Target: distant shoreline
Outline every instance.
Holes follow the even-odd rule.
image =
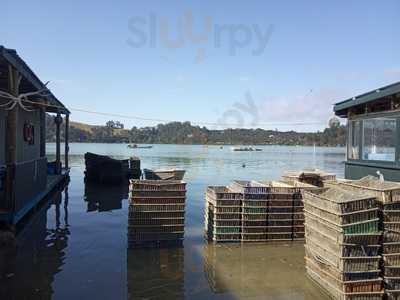
[[[136,143],[138,145],[150,145],[154,146],[161,145],[168,145],[191,146],[210,146],[223,147],[246,146],[280,146],[303,147],[313,147],[314,145],[306,144],[301,145],[293,144],[294,145],[286,144],[239,144],[241,143],[235,144],[198,144],[192,143],[194,144],[182,143]],[[121,143],[115,142],[111,143],[107,142],[84,142],[70,141],[69,144],[105,144],[114,145],[112,144],[119,145],[129,145],[130,143]],[[330,148],[344,148],[347,146],[345,145],[315,145],[317,147]],[[55,144],[55,142],[51,141],[46,141],[46,144]],[[63,140],[62,143],[64,142]],[[131,148],[134,149],[136,148]]]

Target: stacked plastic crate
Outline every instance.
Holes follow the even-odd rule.
[[[269,182],[261,182],[269,186],[268,205],[268,240],[300,240],[304,239],[304,208],[301,191],[305,190],[310,191],[318,191],[320,188],[301,182],[293,182],[289,184],[277,181],[273,181]]]
[[[129,247],[145,247],[149,246],[153,247],[181,244],[184,237],[185,209],[186,195],[186,183],[181,181],[167,180],[131,180],[130,185],[129,215],[128,226],[128,241]]]
[[[242,205],[242,233],[241,238],[243,242],[259,242],[268,240],[267,232],[268,200],[268,192],[269,188],[265,185],[255,181],[243,181],[235,180],[227,187],[231,190],[241,194],[243,198]]]
[[[242,226],[242,206],[244,194],[233,191],[226,187],[222,186],[212,186],[207,188],[206,195],[205,222],[206,238],[214,242],[241,242]]]
[[[304,238],[304,220],[303,207],[299,191],[299,189],[291,185],[276,181],[259,181],[267,188],[266,203],[266,224],[267,240],[291,240]]]
[[[383,260],[383,271],[385,286],[385,291],[389,299],[400,299],[400,184],[396,182],[383,181],[376,177],[368,176],[359,180],[353,181],[342,181],[335,184],[339,186],[355,192],[366,192],[376,197],[382,210],[382,226],[384,233],[382,252]]]
[[[208,187],[206,195],[205,226],[207,239],[216,242],[258,242],[276,240],[295,240],[304,239],[304,218],[302,197],[301,190],[320,190],[320,188],[300,182],[295,182],[291,184],[275,181],[233,181],[228,187]]]
[[[306,239],[306,266],[308,275],[321,286],[335,299],[347,299],[372,300],[383,299],[383,281],[380,275],[380,242],[382,234],[379,230],[379,206],[374,196],[358,193],[354,193],[335,187],[325,191],[313,192],[303,192],[305,209]]]

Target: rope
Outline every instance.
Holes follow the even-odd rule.
[[[23,102],[31,103],[35,104],[35,102],[30,101],[29,102],[28,97],[32,96],[37,95],[44,97],[48,96],[48,94],[43,93],[47,91],[47,87],[42,89],[35,92],[31,92],[19,94],[18,96],[15,96],[5,91],[0,91],[0,97],[5,98],[10,100],[7,103],[0,105],[1,108],[5,108],[7,110],[13,110],[17,105],[23,109],[24,110],[30,112],[35,110],[30,108],[29,108],[24,105]],[[47,82],[46,85],[48,84]]]

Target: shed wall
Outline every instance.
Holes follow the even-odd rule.
[[[33,160],[40,158],[40,114],[38,109],[32,112],[28,112],[20,109],[18,113],[17,132],[17,162],[21,162]],[[31,145],[24,141],[24,125],[28,123],[34,125],[34,143],[35,144]]]
[[[5,164],[6,160],[6,113],[4,110],[0,110],[0,165],[1,165]]]

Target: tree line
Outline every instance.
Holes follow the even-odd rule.
[[[70,122],[69,138],[70,142],[107,143],[128,143],[161,144],[232,144],[263,145],[267,144],[276,145],[307,145],[328,146],[345,146],[346,127],[336,123],[332,124],[324,130],[312,133],[306,133],[291,131],[282,132],[277,130],[253,129],[235,129],[213,130],[205,127],[195,126],[188,122],[173,122],[165,124],[159,124],[153,127],[147,127],[124,129],[124,125],[118,121],[108,121],[105,126],[94,126],[85,124]],[[55,142],[55,127],[53,119],[49,114],[46,119],[47,133],[47,142]],[[65,127],[61,125],[61,135],[63,139]]]

